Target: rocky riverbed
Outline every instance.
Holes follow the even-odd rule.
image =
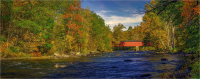
[[[85,56],[69,57],[60,58],[40,59],[26,59],[2,60],[1,63],[1,77],[4,78],[161,78],[163,73],[167,73],[171,70],[172,71],[177,71],[181,70],[184,63],[186,62],[184,56],[175,55],[167,54],[162,54],[154,53],[146,51],[146,52],[141,51],[135,52],[137,51],[116,51],[109,53],[105,53],[101,52],[97,53],[89,54]],[[191,70],[187,70],[185,72],[187,73]]]

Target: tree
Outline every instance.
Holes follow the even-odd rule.
[[[126,40],[126,38],[124,36],[122,28],[123,30],[125,27],[123,24],[119,23],[119,24],[114,26],[113,28],[113,32],[112,37],[113,35],[113,42],[116,44],[120,44],[118,43],[122,40]]]

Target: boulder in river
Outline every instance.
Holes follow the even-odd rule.
[[[161,58],[161,61],[167,61],[169,59],[163,58]]]
[[[124,62],[130,62],[134,60],[129,59],[125,59]]]
[[[111,68],[118,68],[116,66],[112,66]]]
[[[60,68],[64,68],[69,66],[66,65],[61,65],[57,64],[53,67]]]
[[[148,77],[152,75],[150,74],[143,74],[138,77]]]
[[[180,65],[177,65],[175,69],[175,71],[182,70],[180,69],[184,66]]]
[[[185,71],[185,73],[190,73],[192,69],[192,67],[188,67]]]
[[[161,64],[166,64],[166,62],[162,62]]]

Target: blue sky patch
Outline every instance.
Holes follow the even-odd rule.
[[[135,26],[140,25],[140,22],[142,22],[142,18],[144,15],[145,14],[140,12],[144,12],[144,8],[145,4],[150,2],[150,0],[83,0],[82,6],[83,8],[90,7],[91,11],[93,11],[102,17],[105,21],[105,23],[110,25],[111,30],[112,30],[114,25],[118,25],[118,23],[121,23],[127,28],[122,30],[127,30],[129,26]]]

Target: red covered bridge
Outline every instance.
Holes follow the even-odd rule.
[[[128,40],[124,41],[120,41],[120,43],[118,44],[112,44],[116,47],[127,47],[140,46],[144,46],[144,45],[143,41],[137,40]],[[147,46],[151,46],[151,41],[150,43],[149,41]]]
[[[136,50],[139,50],[139,47],[137,46],[144,46],[144,45],[143,41],[137,40],[128,40],[124,41],[120,41],[120,43],[118,44],[114,44],[113,42],[113,46],[116,47],[132,47],[136,46]],[[148,42],[147,46],[151,46],[151,42]]]

